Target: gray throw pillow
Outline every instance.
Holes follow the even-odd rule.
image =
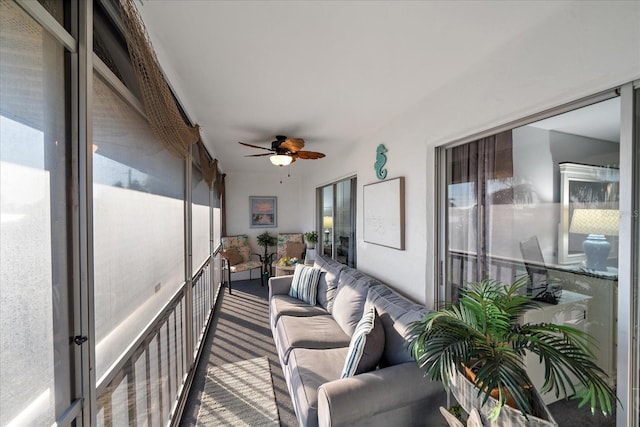
[[[352,336],[357,324],[362,317],[369,287],[373,283],[373,279],[356,270],[350,269],[345,269],[340,274],[338,287],[335,296],[331,313],[333,317],[347,335]]]
[[[332,262],[324,258],[320,255],[317,255],[314,266],[322,269],[322,273],[318,283],[318,290],[317,299],[318,303],[330,313],[333,311],[333,304],[338,284],[338,281],[341,271],[345,269],[346,265],[335,262]]]

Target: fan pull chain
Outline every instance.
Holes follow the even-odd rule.
[[[287,178],[291,178],[291,176],[290,165],[287,169]],[[282,177],[280,179],[280,184],[283,184]]]

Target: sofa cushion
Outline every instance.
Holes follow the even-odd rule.
[[[262,263],[258,261],[252,260],[248,260],[250,261],[240,263],[235,265],[232,265],[230,268],[231,273],[235,273],[254,269],[258,268],[262,268]]]
[[[290,382],[290,389],[300,425],[309,426],[318,426],[317,406],[318,402],[318,389],[322,384],[339,379],[341,369],[347,353],[347,347],[340,348],[319,350],[315,349],[305,349],[297,348],[292,350],[288,367]]]
[[[353,335],[356,326],[362,317],[368,290],[371,285],[378,282],[355,269],[347,268],[341,272],[339,279],[338,286],[331,313],[336,321],[349,336]]]
[[[415,361],[408,350],[408,334],[409,326],[412,322],[420,320],[429,310],[423,306],[415,303],[405,298],[386,286],[382,285],[377,285],[370,288],[368,296],[368,302],[374,305],[383,325],[385,334],[385,347],[383,357],[381,364],[390,365],[395,365],[406,362]]]
[[[320,268],[322,271],[318,284],[317,303],[328,310],[331,314],[333,308],[333,304],[340,274],[346,267],[346,266],[330,258],[326,258],[318,254],[315,259],[314,266]]]
[[[325,349],[344,347],[348,348],[350,339],[336,323],[331,315],[318,315],[310,317],[281,316],[277,322],[275,337],[282,363],[287,364],[290,351],[294,348]],[[340,369],[345,359],[340,362]]]
[[[270,300],[270,309],[272,325],[275,326],[278,320],[282,316],[294,316],[303,317],[319,315],[327,315],[328,313],[325,309],[317,305],[316,306],[312,306],[296,298],[286,295],[273,295]]]
[[[362,318],[358,324],[351,339],[348,352],[340,378],[347,378],[351,376],[372,370],[376,367],[384,350],[384,330],[378,317],[374,305],[366,308]]]
[[[302,264],[297,264],[295,268],[289,294],[292,297],[297,298],[313,306],[316,305],[317,285],[321,270],[318,268],[306,266]]]

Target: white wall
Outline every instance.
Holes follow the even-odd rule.
[[[359,140],[351,154],[330,159],[331,167],[307,177],[304,194],[305,203],[313,204],[312,189],[321,184],[354,171],[358,178],[358,268],[386,282],[408,296],[430,306],[436,299],[434,258],[437,229],[435,223],[435,147],[507,123],[559,106],[640,78],[640,28],[638,24],[640,5],[629,2],[612,7],[610,3],[588,4],[570,3],[564,12],[526,29],[520,37],[503,46],[496,46],[493,54],[455,79],[444,82],[438,90],[427,95],[419,105],[410,106],[402,117],[395,118],[385,127]],[[374,170],[375,147],[383,142],[389,151],[387,167],[390,178],[406,176],[406,251],[400,251],[362,242],[362,185],[376,181]]]
[[[529,126],[524,126],[513,130],[513,170],[516,183],[528,183],[540,202],[548,202],[559,201],[558,197],[554,198],[554,181],[553,177],[554,171],[552,154],[550,144],[550,131]]]
[[[308,220],[307,215],[313,216],[313,208],[305,210],[312,213],[301,214],[300,209],[303,179],[296,174],[294,169],[291,177],[287,177],[286,169],[279,170],[274,166],[274,174],[264,174],[228,173],[225,179],[226,187],[226,203],[227,235],[248,234],[254,253],[263,253],[263,248],[257,245],[256,236],[265,231],[275,235],[279,233],[296,232],[305,232],[310,230],[313,223]],[[249,201],[249,196],[277,196],[277,227],[271,228],[250,228]],[[248,272],[234,274],[233,280],[249,279]],[[270,251],[276,251],[274,246]],[[254,271],[253,278],[257,277]]]
[[[315,188],[355,173],[358,179],[357,204],[357,256],[358,268],[384,281],[406,295],[430,307],[436,299],[434,258],[437,229],[435,222],[435,147],[612,88],[640,77],[640,25],[640,4],[636,2],[602,3],[588,3],[574,2],[546,21],[533,23],[507,45],[495,46],[494,51],[475,66],[460,73],[456,70],[456,77],[441,84],[438,89],[425,95],[420,104],[409,106],[402,116],[389,119],[389,123],[369,135],[365,135],[342,155],[316,161],[308,166],[304,181],[300,183],[297,203],[293,193],[278,189],[278,184],[268,184],[257,177],[228,177],[230,196],[237,188],[238,194],[228,201],[231,233],[246,232],[248,195],[259,191],[265,195],[276,193],[296,206],[297,219],[291,218],[301,230],[314,227]],[[406,176],[406,250],[401,251],[366,243],[362,241],[362,185],[376,181],[373,167],[376,146],[383,142],[388,150],[388,177]]]
[[[428,213],[427,204],[433,203],[424,196],[426,187],[433,184],[433,168],[426,169],[427,148],[425,144],[410,142],[420,140],[420,135],[412,135],[399,129],[390,129],[390,132],[381,132],[367,140],[354,145],[353,149],[334,159],[328,159],[323,168],[314,168],[305,179],[309,190],[304,192],[304,205],[314,205],[313,193],[311,189],[353,174],[357,175],[356,232],[357,236],[357,268],[389,284],[416,301],[426,301],[425,274],[428,240],[425,227]],[[386,168],[388,172],[387,179],[405,175],[405,251],[399,250],[364,242],[362,238],[363,234],[362,215],[362,186],[378,181],[373,166],[376,160],[376,147],[382,143],[388,148]],[[399,141],[409,141],[409,143],[399,143]]]

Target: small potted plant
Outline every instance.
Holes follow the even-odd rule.
[[[606,415],[612,414],[612,402],[616,401],[615,393],[605,380],[606,374],[595,362],[596,358],[589,347],[594,341],[588,334],[573,327],[548,323],[519,324],[523,313],[539,306],[524,291],[527,281],[524,277],[510,286],[491,280],[470,283],[461,291],[459,300],[438,311],[427,313],[423,319],[412,324],[409,333],[409,348],[418,364],[425,369],[425,376],[442,381],[446,388],[463,383],[470,384],[474,391],[467,393],[476,396],[480,412],[485,414],[489,420],[497,421],[508,397],[525,418],[542,416],[532,410],[540,406],[535,401],[540,397],[527,374],[524,362],[525,349],[539,356],[547,374],[541,392],[555,391],[556,397],[561,391],[580,400],[578,407],[589,404],[593,413],[598,407]],[[461,381],[465,368],[474,375],[473,379]],[[483,408],[491,399],[493,409]],[[489,399],[492,391],[496,397]]]
[[[271,234],[267,231],[266,231],[261,234],[257,236],[257,241],[258,245],[264,248],[264,257],[267,257],[268,253],[268,248],[276,245],[277,241],[277,237]]]
[[[268,254],[268,248],[277,245],[277,237],[271,234],[267,231],[266,231],[257,236],[257,241],[258,245],[264,248],[264,254],[262,255],[257,254],[260,258],[260,260],[263,264],[263,274],[266,274],[269,269],[269,266],[271,262],[271,259],[274,253]]]
[[[318,235],[316,231],[310,231],[303,234],[306,242],[309,249],[314,249],[317,243],[318,239]]]

